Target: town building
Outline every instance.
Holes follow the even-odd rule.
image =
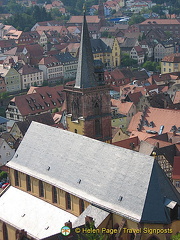
[[[145,52],[144,51],[141,47],[142,46],[135,46],[131,49],[130,53],[130,57],[135,60],[136,60],[139,65],[143,63],[144,63],[145,56]]]
[[[9,66],[6,67],[5,65],[1,66],[0,67],[0,75],[4,80],[6,87],[6,91],[9,92],[13,92],[20,91],[21,89],[21,77],[19,73],[18,73],[16,69]]]
[[[15,150],[11,148],[11,147],[4,139],[0,137],[0,166],[5,164],[9,161],[10,161],[13,156],[14,156]]]
[[[180,53],[175,53],[164,57],[161,62],[161,74],[175,72],[180,72]]]
[[[10,101],[6,111],[6,115],[7,119],[9,119],[17,121],[22,121],[26,120],[27,116],[31,115],[35,115],[47,112],[51,112],[56,109],[60,109],[64,100],[64,97],[62,93],[63,87],[61,86],[51,87],[45,86],[47,87],[37,87],[33,88],[33,92],[31,88],[30,87],[30,92],[27,94],[19,96],[16,96],[12,99]]]
[[[162,41],[164,42],[159,42],[154,48],[154,60],[157,62],[161,61],[165,56],[173,54],[175,50],[174,45],[172,41]]]
[[[29,86],[42,86],[44,80],[43,79],[43,71],[38,69],[38,68],[31,67],[30,65],[26,64],[22,66],[18,71],[20,73],[21,77],[21,83],[22,89],[26,89],[31,87]]]
[[[65,86],[64,90],[66,94],[66,101],[67,105],[66,109],[67,113],[67,130],[73,132],[106,142],[111,142],[111,117],[110,98],[109,87],[105,85],[104,78],[104,74],[101,67],[95,69],[94,64],[93,57],[87,24],[85,16],[84,16],[82,32],[81,37],[81,42],[79,56],[77,73],[74,87],[70,86]]]
[[[144,32],[146,34],[152,29],[160,29],[165,32],[169,31],[172,36],[177,36],[177,38],[180,34],[180,20],[178,19],[146,19],[145,21],[139,24],[139,28],[140,32]]]

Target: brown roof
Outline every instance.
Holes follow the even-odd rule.
[[[151,138],[147,138],[145,141],[152,145],[157,146],[159,147],[157,148],[161,148],[172,145],[172,143],[168,142],[155,139],[150,137]]]
[[[38,64],[40,65],[51,66],[48,64],[54,64],[57,65],[55,64],[60,62],[54,57],[52,56],[45,56],[47,57],[43,57]]]
[[[112,99],[111,100],[112,106],[116,106],[118,108],[118,112],[122,114],[126,115],[128,114],[130,110],[133,105],[133,102],[126,102],[122,103],[120,100]]]
[[[37,68],[31,67],[30,65],[26,64],[22,66],[22,67],[18,72],[23,75],[31,74],[35,73],[42,72],[42,70],[40,70]]]
[[[141,126],[141,131],[145,132],[149,130],[152,131],[159,132],[161,126],[164,126],[162,133],[170,132],[172,131],[172,127],[175,126],[178,128],[180,127],[180,111],[176,110],[155,108],[151,107],[149,107],[146,111],[144,116],[143,118],[144,120],[142,121],[147,121],[148,125],[148,126],[145,125]],[[137,131],[138,127],[139,127],[141,115],[144,114],[139,112],[138,113],[134,115],[129,125],[128,130],[128,131],[132,132],[133,131]],[[154,124],[149,124],[152,123]]]
[[[64,100],[64,95],[62,92],[63,87],[61,86],[55,87],[51,87],[45,86],[47,87],[40,87],[35,89],[36,93],[28,94],[14,97],[11,101],[15,103],[19,110],[22,115],[22,116],[35,115],[35,114],[49,111],[57,107],[61,107]]]
[[[180,53],[173,53],[175,54],[171,54],[167,56],[165,56],[162,60],[162,62],[169,62],[176,63],[180,63]]]
[[[152,25],[160,24],[164,25],[175,24],[180,24],[180,20],[178,19],[146,19],[145,21],[139,24],[139,25],[143,25],[147,24]]]
[[[79,23],[79,24],[83,22],[83,16],[71,16],[70,21],[69,19],[68,23]],[[99,16],[86,16],[87,23],[99,23],[100,21],[101,20],[97,17]]]
[[[139,141],[143,141],[150,137],[155,136],[155,134],[152,134],[144,132],[136,131],[132,131],[131,136],[130,134],[130,138],[133,137],[137,136],[139,140]]]
[[[175,156],[174,159],[174,163],[172,175],[172,179],[178,179],[179,181],[180,177],[180,156]]]
[[[116,146],[122,147],[124,148],[133,150],[139,143],[138,137],[136,136],[134,137],[120,141],[113,143],[112,144]]]

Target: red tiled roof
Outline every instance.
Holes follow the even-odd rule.
[[[113,143],[112,144],[116,146],[122,147],[127,149],[131,149],[131,150],[139,144],[139,141],[137,136],[134,137],[120,141]]]
[[[145,132],[148,130],[159,132],[161,126],[164,126],[163,133],[170,132],[173,125],[174,127],[174,124],[177,128],[180,127],[180,110],[164,109],[149,107],[146,111],[144,118],[145,121],[146,119],[148,123],[153,122],[154,127],[147,126],[143,125],[141,128],[142,133],[143,132]],[[132,119],[129,125],[128,130],[128,131],[132,132],[133,131],[137,131],[138,125],[139,123],[140,125],[140,120],[142,113],[138,112],[140,113],[135,114]]]
[[[15,102],[15,103],[19,110],[22,115],[22,116],[33,115],[35,114],[49,111],[57,107],[61,107],[64,100],[64,93],[61,92],[63,88],[62,86],[55,87],[51,87],[45,86],[47,87],[42,87],[36,88],[33,90],[37,93],[28,94],[14,97],[11,101]]]
[[[173,103],[174,104],[180,103],[180,91],[177,91],[174,98]]]
[[[153,136],[157,136],[154,134],[152,134],[144,132],[136,131],[132,131],[131,136],[130,134],[130,138],[133,137],[137,136],[139,140],[140,141],[144,141],[148,138]]]
[[[175,24],[180,24],[180,20],[178,19],[146,19],[145,21],[139,24],[139,25],[143,25],[147,24],[152,25],[160,24],[164,25]]]
[[[167,56],[165,56],[162,60],[162,62],[167,62],[176,63],[180,63],[180,53],[173,53],[175,54],[171,54]]]
[[[174,159],[173,170],[172,175],[172,179],[176,179],[180,180],[180,156],[175,156]]]
[[[155,139],[150,137],[151,138],[146,138],[148,139],[144,140],[152,145],[157,146],[157,144],[160,146],[157,148],[162,148],[167,146],[174,145],[172,143],[168,142]]]
[[[83,16],[72,16],[68,22],[69,23],[79,23],[79,24],[83,22]],[[100,21],[101,20],[97,17],[99,16],[86,16],[87,23],[99,23]]]
[[[142,93],[140,92],[136,92],[134,93],[129,93],[128,96],[131,101],[135,104],[137,104],[139,102],[140,98],[142,95]]]
[[[130,110],[133,105],[133,102],[126,102],[122,103],[120,100],[112,99],[111,100],[112,106],[116,106],[118,108],[118,112],[122,114],[126,115],[128,114]]]

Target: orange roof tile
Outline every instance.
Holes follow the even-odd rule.
[[[180,20],[178,19],[146,19],[145,21],[139,24],[139,25],[143,25],[147,24],[151,25],[160,24],[164,25],[175,24],[180,24]]]
[[[173,53],[175,54],[171,54],[167,56],[165,56],[162,60],[162,62],[169,62],[176,63],[180,63],[180,53]]]
[[[117,107],[118,108],[118,112],[122,114],[126,115],[128,114],[130,110],[133,105],[133,102],[126,102],[122,103],[120,100],[112,99],[111,100],[112,105]]]
[[[148,138],[153,136],[157,136],[154,134],[152,134],[144,132],[136,131],[132,131],[131,136],[130,134],[130,138],[133,137],[137,136],[139,140],[140,141],[144,141]]]
[[[172,127],[172,126],[176,126],[178,129],[180,126],[180,110],[164,109],[149,107],[146,111],[145,115],[144,116],[144,121],[146,120],[148,124],[151,122],[153,122],[153,127],[144,125],[141,127],[141,131],[144,132],[145,132],[148,130],[159,132],[161,126],[164,126],[163,133],[170,132]],[[137,131],[138,125],[139,123],[140,125],[140,120],[142,113],[138,112],[138,113],[134,115],[129,125],[128,130],[129,132],[136,131]]]
[[[139,141],[137,136],[134,137],[120,141],[113,143],[112,144],[116,146],[122,147],[128,149],[133,150],[135,146],[136,147],[139,143]]]
[[[72,16],[68,22],[69,23],[79,23],[79,24],[83,22],[83,16]],[[101,20],[97,17],[99,16],[86,16],[86,19],[87,23],[99,23],[100,21]]]
[[[146,138],[148,139],[144,140],[152,145],[157,146],[157,144],[160,146],[157,148],[162,148],[167,146],[174,145],[172,143],[159,140],[155,139],[150,137],[151,138]]]
[[[180,91],[177,91],[174,98],[173,103],[174,104],[180,103]]]

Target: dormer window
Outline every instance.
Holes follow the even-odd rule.
[[[153,128],[154,126],[154,122],[152,120],[149,124],[149,127]]]

